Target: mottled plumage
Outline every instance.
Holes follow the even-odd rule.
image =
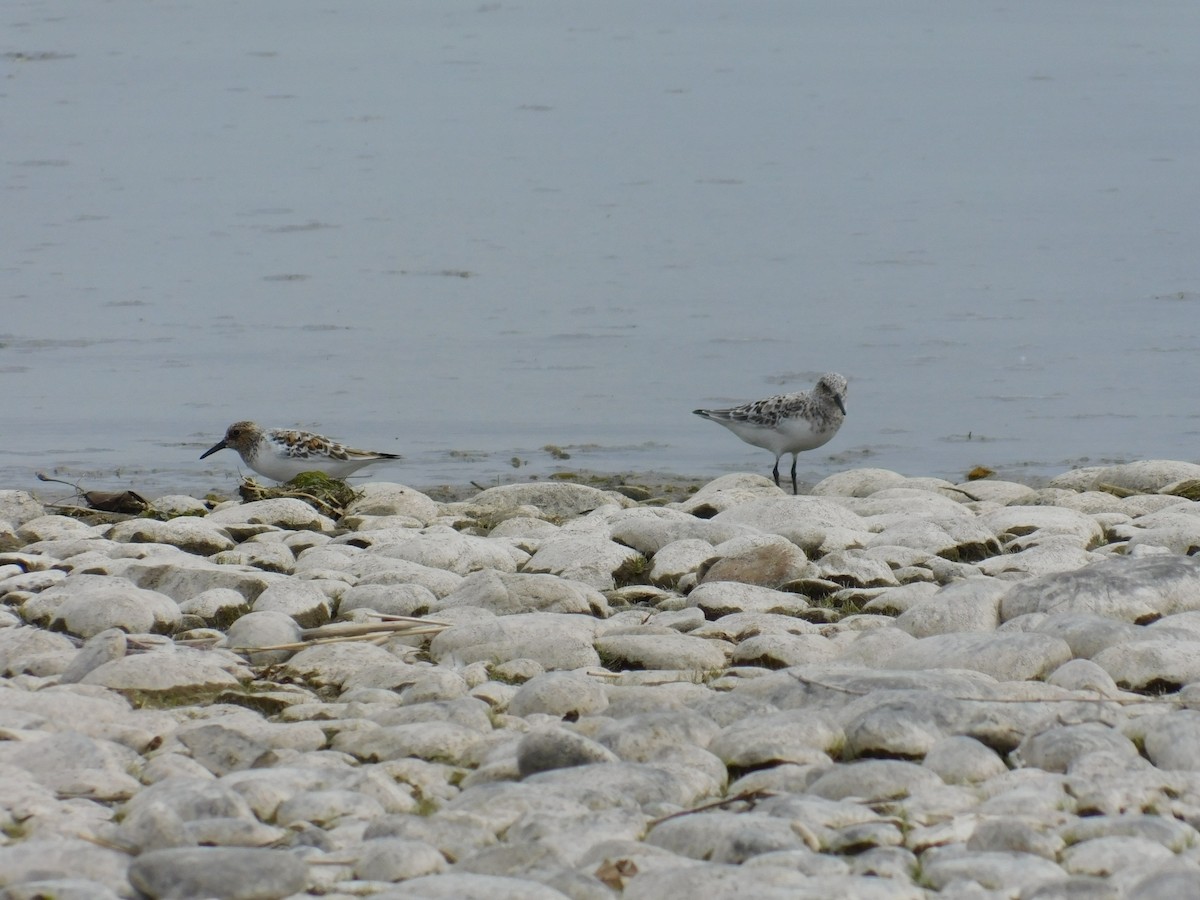
[[[747,443],[770,450],[775,455],[774,480],[779,485],[778,462],[786,452],[793,455],[791,474],[794,494],[798,492],[796,469],[798,453],[824,445],[836,434],[844,419],[847,380],[837,373],[825,373],[818,381],[813,390],[774,396],[731,408],[711,410],[701,409],[694,410],[695,414],[723,425]]]
[[[401,458],[395,454],[354,449],[320,435],[302,431],[283,429],[264,430],[252,421],[242,421],[230,425],[223,439],[200,456],[201,460],[224,448],[235,449],[249,468],[266,477],[281,482],[288,481],[303,472],[318,471],[334,478],[344,478],[362,467],[375,462]]]

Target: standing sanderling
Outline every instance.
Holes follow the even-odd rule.
[[[778,462],[785,453],[793,454],[791,473],[794,494],[798,492],[796,470],[797,453],[824,445],[837,433],[845,417],[844,399],[847,389],[847,380],[837,373],[825,373],[818,381],[813,390],[775,396],[731,408],[714,410],[696,409],[694,413],[724,426],[749,444],[767,449],[775,454],[774,481],[779,486]]]
[[[354,449],[320,435],[302,431],[283,429],[264,430],[252,421],[240,421],[229,426],[223,439],[202,454],[200,460],[227,447],[236,450],[246,465],[263,476],[281,482],[288,481],[303,472],[319,471],[333,478],[342,479],[364,466],[375,462],[401,458],[395,454]]]

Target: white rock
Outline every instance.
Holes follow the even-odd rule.
[[[470,500],[467,506],[475,517],[499,521],[522,513],[522,507],[535,507],[543,517],[552,521],[575,518],[590,511],[607,506],[626,508],[635,505],[633,501],[616,492],[600,490],[589,486],[559,482],[504,485],[487,489]]]
[[[567,895],[553,888],[525,878],[463,873],[445,873],[414,878],[404,883],[405,892],[425,900],[563,900]]]
[[[293,530],[311,530],[329,533],[337,527],[331,519],[319,513],[310,505],[302,500],[294,498],[278,498],[227,505],[208,514],[207,521],[214,524],[255,524],[268,525]]]
[[[489,537],[502,538],[516,542],[529,552],[536,549],[541,540],[554,535],[559,531],[559,526],[539,518],[528,516],[513,516],[496,525],[489,533]]]
[[[835,767],[819,777],[809,787],[809,792],[819,797],[835,800],[854,798],[870,802],[914,795],[925,789],[941,785],[942,781],[935,773],[916,764],[894,760],[865,760]]]
[[[562,728],[544,728],[532,731],[520,740],[517,747],[517,763],[520,774],[523,778],[540,772],[569,767],[619,761],[619,757],[603,745],[584,736]]]
[[[1200,466],[1192,463],[1168,460],[1143,460],[1101,468],[1096,474],[1091,486],[1102,484],[1110,485],[1142,493],[1154,493],[1164,487],[1180,481],[1200,479]]]
[[[304,890],[306,882],[306,865],[300,857],[280,850],[218,847],[183,847],[147,851],[132,861],[129,867],[129,881],[142,893],[152,897],[221,897],[233,900],[255,897],[284,897]]]
[[[1098,562],[1077,570],[1052,574],[1018,583],[1001,600],[1001,619],[1007,620],[1029,612],[1089,612],[1121,621],[1140,622],[1183,611],[1200,608],[1200,557],[1155,557],[1135,559],[1115,558]]]
[[[987,479],[959,483],[955,487],[967,495],[978,501],[990,501],[1006,505],[1020,505],[1030,501],[1038,494],[1034,489],[1026,485],[1008,481]]]
[[[380,556],[406,560],[432,568],[441,569],[464,575],[483,569],[514,573],[520,565],[530,558],[528,553],[518,550],[506,541],[463,534],[445,526],[431,526],[422,531],[409,533],[404,539],[372,545],[371,552]]]
[[[713,548],[715,558],[710,566],[700,572],[701,582],[736,582],[777,589],[796,582],[812,574],[812,567],[801,550],[785,538],[775,535],[758,534],[738,537],[722,543]]]
[[[812,495],[820,496],[866,497],[884,489],[904,486],[908,480],[905,476],[890,470],[874,468],[854,469],[828,476],[812,488]]]
[[[924,489],[912,486],[912,480],[907,480],[905,486],[882,489],[865,498],[844,500],[844,505],[866,519],[873,532],[887,527],[902,519],[919,518],[934,522],[948,528],[955,522],[968,522],[974,520],[971,511],[963,505],[964,496],[956,492],[948,496],[940,490]],[[988,538],[995,537],[987,531]]]
[[[922,872],[924,880],[935,890],[940,891],[955,883],[974,883],[988,890],[1010,892],[1026,890],[1030,893],[1040,885],[1065,879],[1066,872],[1053,862],[1035,854],[1000,851],[965,852],[950,847],[940,854],[936,848],[922,856]]]
[[[824,662],[840,657],[840,648],[826,637],[819,634],[777,634],[751,636],[739,643],[732,653],[732,662],[737,665],[756,665],[771,669]]]
[[[646,559],[634,549],[615,543],[601,534],[560,534],[543,541],[536,552],[523,567],[523,571],[529,573],[549,573],[586,584],[598,590],[611,589],[634,573],[649,566]]]
[[[0,742],[0,764],[20,767],[32,778],[61,795],[84,795],[108,802],[127,799],[138,791],[140,783],[128,773],[135,769],[139,757],[133,750],[111,741],[94,739],[72,731],[56,734],[44,734],[35,739]]]
[[[33,598],[22,607],[22,613],[29,621],[44,623],[87,638],[113,627],[136,633],[170,633],[178,623],[181,615],[177,604],[168,597],[156,591],[140,589],[124,578],[89,575],[72,575]]]
[[[643,764],[623,762],[580,766],[540,773],[527,778],[525,782],[538,788],[547,788],[552,795],[581,802],[594,808],[619,807],[632,803],[644,807],[662,805],[685,807],[699,804],[702,799],[718,795],[724,790],[727,778],[725,769],[715,757],[701,749],[684,746],[652,764]]]
[[[1021,538],[1034,534],[1039,541],[1049,535],[1067,536],[1073,539],[1081,549],[1092,549],[1103,541],[1103,531],[1093,517],[1071,509],[1042,506],[1009,506],[984,514],[980,522],[996,534],[1006,539]]]
[[[699,816],[689,816],[672,819],[655,826],[646,837],[647,842],[683,856],[705,861],[740,864],[755,856],[781,850],[802,850],[807,848],[801,835],[786,819],[754,812],[739,813],[715,811]]]
[[[970,737],[958,735],[945,737],[935,742],[926,753],[922,764],[933,771],[947,784],[964,784],[984,782],[1009,770],[1002,759],[993,749]]]
[[[1128,540],[1128,551],[1132,552],[1140,548],[1164,548],[1174,554],[1191,555],[1200,547],[1200,516],[1190,512],[1196,505],[1190,504],[1182,509],[1175,507],[1134,520],[1129,525],[1117,525],[1112,530],[1113,537]]]
[[[758,500],[765,497],[776,498],[782,495],[782,491],[771,480],[761,475],[746,473],[732,473],[717,478],[700,487],[692,496],[677,505],[680,510],[703,519],[711,519],[717,514],[734,506]]]
[[[48,661],[54,660],[50,667],[56,675],[70,668],[78,656],[75,643],[63,635],[49,632],[39,628],[15,625],[11,627],[0,628],[0,674],[9,675],[45,669]]]
[[[533,714],[542,714],[557,717],[595,715],[604,711],[609,703],[605,686],[581,674],[570,672],[551,672],[531,677],[517,692],[509,703],[509,714],[524,717]]]
[[[361,642],[344,642],[311,646],[294,654],[279,671],[285,677],[295,679],[315,687],[330,685],[347,691],[354,687],[382,688],[391,691],[412,683],[420,672],[420,667],[406,662],[384,648]]]
[[[1090,722],[1081,724],[1050,727],[1033,734],[1027,735],[1014,753],[1014,759],[1024,765],[1044,771],[1065,772],[1079,758],[1089,753],[1102,752],[1115,754],[1134,761],[1139,755],[1136,746],[1126,737],[1118,731],[1100,723]]]
[[[294,570],[295,557],[290,549],[281,543],[254,542],[252,538],[240,544],[237,548],[215,554],[209,558],[215,563],[250,566],[270,572],[289,574]]]
[[[1048,635],[1034,634],[999,634],[953,633],[926,637],[900,649],[883,663],[884,667],[899,669],[967,669],[985,673],[999,680],[1022,681],[1043,678],[1071,658],[1070,648],[1063,640]]]
[[[359,731],[342,731],[333,740],[332,748],[365,761],[378,761],[412,757],[457,766],[469,766],[478,761],[478,752],[486,741],[486,735],[475,729],[451,722],[419,722]]]
[[[1087,612],[1064,612],[1045,615],[1032,630],[1058,637],[1067,642],[1076,658],[1089,659],[1108,647],[1149,636],[1140,628],[1130,623]]]
[[[27,882],[69,878],[89,880],[122,897],[130,897],[131,891],[127,875],[130,857],[122,851],[99,846],[90,841],[56,836],[52,838],[38,838],[17,842],[0,848],[0,883],[17,886]],[[23,492],[5,491],[0,494],[17,494]]]
[[[346,508],[345,516],[406,516],[427,524],[439,515],[438,505],[426,495],[405,485],[395,483],[370,481],[357,486],[358,497]]]
[[[110,540],[128,543],[152,543],[169,545],[200,556],[207,556],[225,550],[232,549],[235,545],[228,532],[211,520],[188,516],[163,522],[151,519],[130,519],[111,526],[106,535]]]
[[[281,612],[293,618],[301,627],[312,628],[328,623],[332,616],[333,602],[325,592],[316,584],[310,581],[299,581],[293,579],[270,586],[259,595],[252,604],[252,612]]]
[[[650,583],[667,587],[674,586],[683,575],[696,572],[715,557],[714,547],[706,541],[694,538],[686,538],[673,541],[663,546],[654,553],[649,574]]]
[[[346,590],[338,600],[338,614],[343,617],[356,610],[372,610],[382,614],[420,617],[427,615],[437,602],[437,596],[422,584],[379,584],[357,585]]]
[[[1062,865],[1065,870],[1074,874],[1109,876],[1134,864],[1156,863],[1173,859],[1174,854],[1160,844],[1144,838],[1120,836],[1111,836],[1084,841],[1066,849],[1063,853]]]
[[[731,614],[747,612],[795,615],[807,609],[810,605],[801,595],[780,591],[757,585],[732,582],[712,581],[698,586],[687,597],[687,606],[701,609],[708,618],[717,619]]]
[[[202,516],[208,514],[209,508],[202,500],[186,495],[175,494],[173,495],[164,495],[154,499],[151,505],[157,513],[170,517],[176,517],[185,515]]]
[[[328,789],[301,793],[281,803],[275,812],[275,820],[280,826],[295,828],[298,823],[311,823],[328,829],[345,818],[367,821],[381,817],[385,812],[382,805],[375,799],[356,791],[337,789]]]
[[[220,588],[235,590],[251,602],[269,586],[288,577],[247,566],[219,565],[186,553],[178,552],[165,557],[126,560],[113,574],[122,576],[141,588],[157,591],[181,603],[206,591]]]
[[[714,517],[713,521],[722,524],[741,524],[751,526],[761,531],[781,535],[799,547],[809,556],[816,556],[839,549],[862,545],[866,528],[861,518],[833,500],[807,496],[780,496],[777,488],[775,495],[731,506]],[[689,503],[694,502],[701,496],[698,492]]]
[[[709,742],[708,749],[730,767],[742,769],[759,767],[765,764],[822,762],[828,759],[828,754],[836,751],[844,741],[844,733],[828,716],[802,709],[765,714],[738,721],[725,728]]]
[[[1200,711],[1185,709],[1158,716],[1146,724],[1144,743],[1146,755],[1154,765],[1161,769],[1172,770],[1200,771],[1200,755],[1196,752],[1200,744]]]
[[[229,627],[223,645],[235,651],[247,653],[251,663],[255,665],[267,665],[287,660],[293,654],[292,650],[257,650],[256,648],[293,644],[301,640],[301,629],[295,619],[285,613],[277,611],[250,612],[240,617]]]
[[[1064,572],[1084,567],[1101,558],[1098,554],[1080,549],[1076,544],[1074,536],[1050,535],[1038,539],[1036,543],[1017,552],[993,557],[979,563],[979,568],[985,575],[1015,578],[1022,575],[1035,576]]]
[[[1073,691],[1093,691],[1103,696],[1114,697],[1119,693],[1114,681],[1104,669],[1088,659],[1076,658],[1069,661],[1060,666],[1046,679],[1047,683]]]
[[[918,638],[955,632],[992,632],[999,626],[1000,599],[1009,589],[1008,585],[994,579],[970,578],[949,585],[927,598],[911,606],[896,619],[896,627]]]
[[[15,534],[22,545],[42,541],[65,540],[99,536],[104,529],[92,526],[68,516],[58,515],[47,515],[28,520],[17,528]]]
[[[123,657],[101,665],[89,673],[81,680],[82,684],[100,685],[116,691],[146,696],[183,697],[212,693],[222,689],[236,688],[240,681],[223,665],[211,660],[211,654],[181,650],[173,652],[155,652]],[[249,671],[242,671],[243,677],[249,681]]]
[[[712,622],[704,622],[686,632],[699,637],[714,638],[737,643],[755,636],[777,634],[793,635],[806,634],[818,635],[822,633],[819,626],[789,615],[768,613],[747,612],[727,614]],[[697,607],[681,611],[704,615]],[[651,623],[658,623],[658,617],[653,617]]]
[[[125,632],[118,628],[111,628],[100,632],[88,639],[75,655],[68,668],[63,671],[59,679],[59,684],[72,684],[81,680],[94,669],[107,662],[123,657],[126,653],[127,643]]]
[[[442,610],[463,606],[471,606],[486,609],[498,615],[538,612],[555,613],[573,613],[606,617],[609,611],[608,603],[603,594],[586,584],[546,574],[511,573],[488,569],[466,576],[452,592],[440,600],[436,600],[430,607],[435,614]]]
[[[433,847],[422,841],[409,841],[392,838],[379,838],[363,842],[360,856],[355,864],[354,875],[358,880],[389,882],[404,881],[445,871],[447,863],[444,857]]]
[[[987,532],[980,533],[980,526],[972,521],[969,527],[973,533],[965,535],[965,541],[951,532],[948,521],[934,521],[897,514],[895,518],[864,540],[863,546],[870,550],[890,546],[899,546],[955,561],[971,561],[987,557],[997,547],[994,536]]]
[[[202,592],[179,604],[180,613],[198,616],[207,623],[219,627],[227,628],[240,617],[250,611],[250,605],[242,594],[229,588],[216,588]]]
[[[0,490],[0,519],[9,523],[13,528],[17,528],[29,521],[45,515],[45,508],[28,492],[16,490]]]
[[[593,645],[598,627],[596,620],[581,616],[568,616],[546,613],[531,613],[506,616],[480,622],[457,625],[439,633],[431,641],[429,651],[434,660],[440,663],[466,664],[477,661],[498,662],[520,658],[535,659],[547,669],[571,669],[599,665],[600,660]]]
[[[462,580],[462,575],[404,560],[385,557],[370,553],[362,553],[344,560],[342,571],[351,577],[356,586],[375,584],[387,585],[416,583],[428,588],[436,597],[443,597],[452,592]],[[319,557],[309,557],[309,553],[319,553],[327,548],[318,548],[300,555],[297,562],[296,573],[319,571],[319,567],[313,564],[320,561]]]
[[[596,638],[595,647],[602,660],[615,660],[622,663],[622,668],[655,670],[710,671],[724,668],[732,648],[720,641],[690,635],[672,633],[668,634],[610,634]]]

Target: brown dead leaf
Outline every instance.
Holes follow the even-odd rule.
[[[615,860],[607,859],[597,868],[594,874],[598,879],[611,888],[618,891],[623,890],[625,879],[631,878],[639,872],[635,863],[629,859],[623,858]]]

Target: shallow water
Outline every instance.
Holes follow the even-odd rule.
[[[801,458],[802,478],[861,464],[956,478],[976,464],[1033,476],[1109,459],[1197,457],[1196,351],[1200,345],[1200,227],[1196,212],[1200,5],[1184,2],[988,5],[867,1],[842,4],[364,2],[333,7],[305,2],[113,3],[26,2],[7,5],[0,37],[0,304],[0,411],[5,422],[0,486],[29,487],[40,469],[96,487],[228,492],[239,466],[232,452],[196,459],[235,418],[318,429],[356,445],[405,455],[376,476],[418,485],[528,477],[576,466],[600,471],[769,472],[771,458],[689,411],[806,387],[824,370],[850,378],[847,424],[830,444]]]

